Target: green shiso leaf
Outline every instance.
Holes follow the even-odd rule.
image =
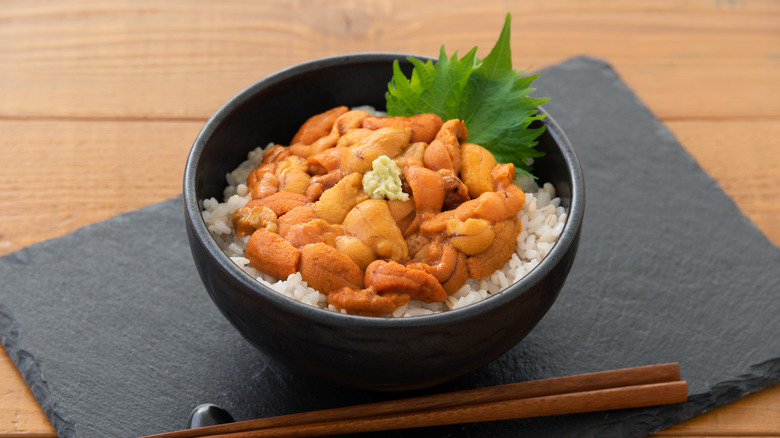
[[[533,98],[528,95],[536,89],[529,87],[539,74],[526,76],[512,68],[510,41],[511,14],[507,14],[504,25],[498,40],[486,58],[480,59],[476,56],[477,46],[459,60],[457,51],[448,58],[443,45],[437,62],[423,62],[415,58],[409,58],[414,67],[409,79],[402,72],[397,61],[393,64],[393,75],[386,94],[386,108],[389,116],[409,116],[422,113],[436,113],[445,121],[456,118],[463,120],[469,131],[469,141],[480,145],[491,151],[500,163],[514,163],[517,170],[532,176],[529,159],[542,156],[542,152],[535,150],[536,140],[544,131],[544,127],[528,128],[532,122],[545,116],[538,112],[538,107],[550,100],[546,98]]]

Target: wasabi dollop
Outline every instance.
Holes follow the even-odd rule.
[[[379,199],[398,200],[405,201],[409,199],[408,194],[403,192],[400,176],[401,172],[395,162],[383,154],[372,162],[372,170],[366,172],[363,176],[362,183],[364,191],[373,199]]]

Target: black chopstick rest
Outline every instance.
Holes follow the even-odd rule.
[[[229,412],[222,408],[214,404],[206,403],[207,404],[202,404],[193,409],[188,419],[186,428],[191,429],[201,427],[210,426],[235,422],[235,421]]]

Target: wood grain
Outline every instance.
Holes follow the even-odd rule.
[[[780,414],[776,407],[780,405],[780,384],[771,388],[748,396],[722,408],[716,409],[658,433],[652,436],[659,438],[672,437],[771,437],[780,436]]]
[[[0,348],[0,388],[0,437],[48,438],[57,436],[43,412],[38,405],[31,391],[27,386],[4,349]]]
[[[512,43],[516,67],[542,67],[579,53],[608,59],[656,112],[667,118],[780,117],[777,46],[780,2],[688,2],[684,7],[673,1],[627,4],[603,1],[583,4],[573,1],[515,2],[484,1],[477,6],[471,1],[451,1],[445,11],[433,3],[369,1],[332,3],[324,1],[204,2],[141,1],[137,2],[26,2],[22,0],[0,12],[0,65],[4,65],[0,117],[206,119],[225,99],[260,77],[288,65],[316,57],[356,51],[387,50],[436,55],[442,43],[450,50],[467,50],[477,44],[484,52],[492,46],[507,10],[515,13]]]
[[[4,212],[0,218],[0,251],[5,253],[70,232],[80,227],[153,203],[165,200],[181,193],[184,164],[190,148],[201,126],[202,122],[172,121],[128,121],[36,120],[0,120],[2,151],[12,151],[0,164],[0,192],[4,194],[0,201],[0,207]]]
[[[175,196],[181,191],[181,173],[187,152],[203,122],[230,96],[264,75],[304,60],[340,53],[381,50],[437,55],[440,45],[463,52],[478,44],[482,56],[491,46],[507,12],[513,12],[513,56],[515,67],[537,69],[580,54],[604,58],[663,122],[769,240],[780,246],[780,48],[780,2],[739,0],[625,2],[558,0],[553,1],[453,0],[443,4],[405,0],[324,1],[238,0],[225,1],[121,0],[5,0],[0,9],[0,217],[0,254],[4,254],[131,210]],[[657,436],[780,436],[780,385],[748,397],[664,431]],[[0,437],[55,436],[53,431],[4,351],[0,350]]]

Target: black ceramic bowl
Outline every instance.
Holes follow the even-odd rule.
[[[208,120],[194,143],[186,165],[183,188],[187,230],[193,257],[205,287],[218,308],[243,336],[264,353],[280,361],[334,381],[361,388],[383,390],[406,390],[430,386],[450,380],[483,366],[508,351],[529,333],[553,304],[568,274],[577,250],[584,208],[584,181],[576,155],[565,135],[551,117],[544,118],[547,129],[540,139],[538,148],[547,154],[535,163],[535,172],[541,182],[552,182],[569,213],[567,223],[557,243],[542,263],[523,279],[494,297],[460,309],[439,314],[400,319],[363,317],[334,313],[294,301],[263,286],[245,273],[222,252],[210,235],[201,214],[199,201],[211,197],[222,198],[226,174],[246,159],[249,150],[270,142],[287,143],[308,117],[339,105],[353,106],[370,105],[383,110],[385,93],[392,73],[392,62],[398,58],[408,77],[411,65],[404,53],[366,53],[331,57],[304,63],[278,72],[256,82],[233,97]]]

